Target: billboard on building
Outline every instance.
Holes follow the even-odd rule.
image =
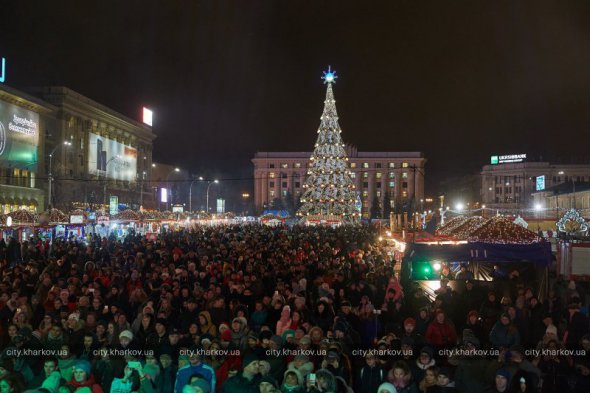
[[[127,146],[118,142],[93,133],[89,133],[89,146],[88,163],[89,173],[93,175],[105,176],[112,179],[127,181],[135,181],[137,169],[137,151],[134,147]]]
[[[10,167],[35,171],[37,167],[38,159],[39,129],[39,114],[2,101],[0,101],[0,166],[6,167]]]
[[[543,175],[536,177],[536,191],[540,191],[545,190],[545,176]]]
[[[223,214],[225,211],[225,199],[219,198],[218,198],[216,202],[217,202],[217,210],[216,208],[217,214]]]
[[[110,196],[109,203],[109,214],[112,216],[118,214],[119,211],[118,206],[118,196]]]

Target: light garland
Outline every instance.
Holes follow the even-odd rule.
[[[588,223],[580,214],[578,210],[572,208],[568,210],[560,220],[556,224],[559,231],[571,234],[579,232],[584,232],[588,231],[589,227]]]

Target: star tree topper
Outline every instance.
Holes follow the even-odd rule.
[[[331,66],[329,66],[327,71],[323,71],[323,75],[321,79],[323,79],[325,84],[334,83],[336,83],[336,80],[338,76],[336,75],[336,71],[331,70]]]

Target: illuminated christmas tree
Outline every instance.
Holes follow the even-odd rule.
[[[327,86],[326,98],[314,150],[311,156],[306,180],[304,186],[305,190],[301,198],[302,205],[298,211],[298,215],[302,216],[304,220],[332,220],[337,219],[342,222],[355,222],[360,216],[359,212],[355,206],[356,198],[355,189],[348,166],[348,159],[342,138],[332,89],[332,85],[337,77],[334,71],[329,68],[322,78]]]

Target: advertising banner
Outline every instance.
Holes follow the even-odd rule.
[[[118,196],[110,196],[109,205],[109,213],[112,217],[113,216],[119,213],[118,205]]]
[[[7,167],[11,167],[36,171],[38,158],[39,130],[39,115],[36,113],[5,102],[0,101],[0,166]]]
[[[122,144],[113,140],[100,136],[93,133],[89,133],[89,146],[88,163],[89,173],[93,175],[105,176],[112,179],[127,181],[135,181],[137,170],[137,149]]]

